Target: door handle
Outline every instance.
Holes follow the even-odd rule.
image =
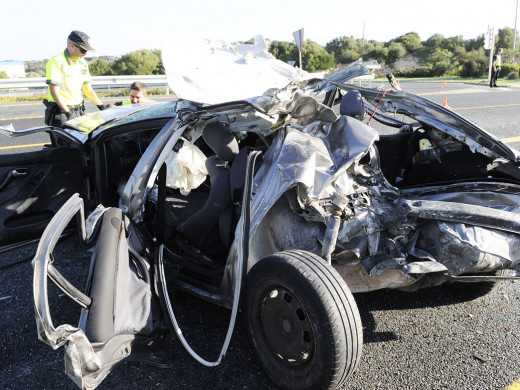
[[[0,184],[0,191],[4,189],[13,179],[18,178],[24,177],[28,175],[29,171],[27,168],[14,168],[8,173],[4,176],[4,178]]]
[[[10,173],[14,179],[15,178],[24,177],[28,175],[29,170],[26,168],[14,168]]]

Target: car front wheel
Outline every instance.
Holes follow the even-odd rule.
[[[248,274],[243,305],[249,338],[263,368],[268,376],[281,388],[290,390],[335,389],[347,380],[358,366],[362,348],[362,328],[358,309],[349,288],[339,274],[321,258],[311,253],[300,251],[287,251],[268,256],[254,265]]]

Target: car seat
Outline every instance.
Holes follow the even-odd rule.
[[[343,97],[340,103],[340,115],[344,115],[352,117],[359,120],[363,119],[365,111],[363,100],[360,92],[356,90],[349,90]]]
[[[217,252],[227,247],[229,238],[221,239],[219,220],[222,213],[226,210],[231,209],[232,200],[231,193],[230,167],[231,163],[239,153],[238,144],[232,132],[220,122],[212,122],[205,127],[202,134],[203,139],[215,154],[206,160],[206,166],[210,178],[211,186],[208,198],[203,207],[184,222],[177,228],[192,245],[207,252]]]

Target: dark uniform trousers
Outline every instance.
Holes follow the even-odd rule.
[[[70,118],[67,118],[66,113],[62,112],[59,106],[56,103],[47,101],[45,98],[44,103],[46,107],[45,114],[45,124],[49,126],[62,127],[65,122],[71,119],[84,115],[85,111],[85,107],[83,103],[75,106],[68,106],[71,113]]]

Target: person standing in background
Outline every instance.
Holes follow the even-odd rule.
[[[503,50],[502,48],[499,48],[495,54],[494,55],[492,61],[492,72],[490,82],[490,87],[497,87],[497,79],[498,79],[501,68],[501,54]]]
[[[45,115],[45,124],[57,127],[61,127],[68,120],[83,115],[85,111],[82,92],[94,104],[101,110],[108,108],[101,101],[92,87],[88,64],[83,58],[89,50],[94,50],[90,43],[90,37],[86,34],[80,31],[74,30],[68,36],[66,49],[61,53],[55,56],[48,61],[46,65],[46,81],[49,91],[47,99],[43,100],[46,106]]]

